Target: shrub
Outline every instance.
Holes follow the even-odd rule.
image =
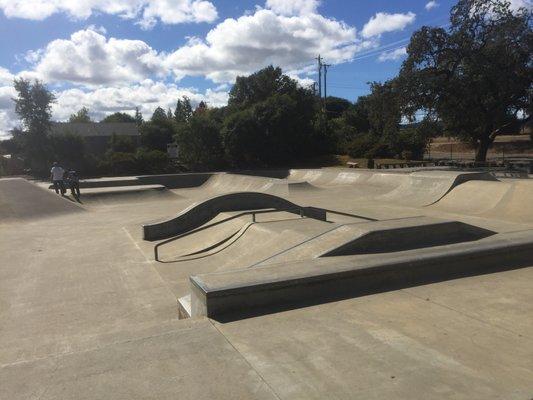
[[[356,158],[366,158],[370,156],[373,157],[370,153],[372,153],[377,145],[377,140],[372,134],[368,133],[358,135],[348,143],[347,147],[348,153],[351,157]]]
[[[111,152],[106,155],[104,160],[100,163],[99,168],[102,172],[117,175],[132,174],[137,172],[137,165],[135,155],[132,153],[115,152]]]
[[[167,153],[162,151],[154,150],[140,149],[135,153],[136,170],[142,173],[153,174],[169,172],[170,160]]]

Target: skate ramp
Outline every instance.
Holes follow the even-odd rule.
[[[273,253],[280,252],[297,245],[315,236],[329,228],[330,224],[316,220],[296,217],[287,213],[279,213],[277,220],[258,222],[242,219],[227,226],[220,225],[209,231],[203,231],[196,234],[197,244],[195,249],[187,247],[186,242],[181,240],[171,243],[172,247],[162,246],[160,261],[164,263],[185,263],[189,269],[195,266],[198,270],[219,271],[240,268],[246,268],[268,257]],[[205,248],[199,249],[200,240]],[[186,236],[189,241],[194,239]],[[223,237],[224,232],[229,236]]]
[[[258,264],[259,265],[309,259],[321,257],[327,257],[366,254],[389,253],[478,240],[495,234],[495,232],[460,222],[426,217],[411,217],[399,219],[338,225],[331,229],[292,248],[272,256]]]
[[[288,195],[288,188],[287,181],[280,179],[248,175],[242,175],[227,173],[218,173],[211,176],[200,188],[206,192],[219,193],[242,192],[263,192],[278,195]]]
[[[200,227],[213,219],[219,214],[224,212],[272,209],[300,214],[303,216],[325,220],[326,216],[325,211],[310,207],[301,207],[283,198],[269,194],[256,192],[241,192],[219,195],[193,204],[182,212],[177,216],[168,220],[156,223],[143,225],[143,236],[144,240],[157,240],[179,235]]]
[[[138,202],[172,200],[178,199],[182,197],[172,192],[162,185],[133,185],[131,186],[105,187],[98,188],[82,189],[81,193],[82,197],[81,200],[84,204],[97,205],[108,205],[125,204]]]
[[[163,185],[169,189],[186,188],[193,188],[198,187],[205,183],[213,174],[211,173],[183,173],[181,174],[150,175],[115,177],[107,177],[88,179],[84,179],[80,181],[80,187],[85,189],[90,188],[104,188],[132,186],[147,185]]]
[[[353,188],[352,198],[360,200],[390,203],[418,207],[430,205],[441,199],[454,188],[468,181],[497,181],[492,174],[483,172],[425,171],[420,171],[408,173],[400,172],[346,171],[342,170],[338,171],[330,170],[291,170],[289,180],[305,181],[314,186],[328,188],[338,187]]]
[[[16,220],[29,220],[50,217],[83,211],[83,207],[76,203],[60,196],[51,191],[40,187],[22,178],[8,178],[4,179],[0,179],[0,222],[6,222]]]
[[[172,260],[182,260],[184,256],[199,254],[204,254],[213,248],[225,243],[237,234],[237,233],[252,220],[250,216],[228,220],[228,221],[204,230],[200,230],[191,234],[169,242],[159,247],[159,260],[165,262]],[[233,216],[233,213],[222,213],[209,222],[213,224]]]
[[[492,182],[473,181],[467,182],[455,188],[439,201],[429,207],[430,209],[445,212],[459,214],[463,214],[510,221],[526,223],[533,223],[533,181],[529,180],[516,180],[512,181]]]
[[[320,192],[325,190],[312,184],[306,181],[296,181],[294,182],[290,182],[288,183],[288,187],[289,195],[291,194],[300,193],[298,194],[303,194],[311,192]]]

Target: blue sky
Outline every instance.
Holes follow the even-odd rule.
[[[18,76],[42,79],[56,94],[58,100],[53,109],[54,119],[63,120],[82,106],[88,107],[95,120],[118,110],[130,112],[137,106],[148,116],[157,105],[172,106],[180,95],[187,95],[195,102],[206,100],[213,106],[223,105],[235,76],[249,73],[271,63],[282,66],[285,71],[305,85],[310,84],[316,77],[313,58],[320,52],[332,66],[328,76],[328,94],[353,100],[368,92],[368,81],[384,81],[397,73],[404,57],[404,47],[412,33],[424,25],[446,25],[453,1],[405,0],[348,1],[344,0],[239,0],[59,0],[52,2],[45,0],[0,0],[0,135],[6,135],[7,131],[18,123],[12,108],[12,79]]]

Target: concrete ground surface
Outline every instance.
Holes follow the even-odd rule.
[[[190,276],[250,268],[279,253],[317,237],[339,224],[424,216],[459,221],[501,234],[533,230],[533,180],[496,180],[483,174],[458,180],[456,175],[440,171],[420,171],[408,174],[324,169],[263,173],[277,178],[229,174],[203,174],[181,178],[125,178],[91,180],[78,202],[55,195],[46,184],[18,179],[0,179],[0,399],[439,399],[533,399],[533,262],[520,268],[411,287],[226,322],[200,317],[178,320],[177,299],[190,294]],[[162,263],[154,261],[153,243],[142,239],[141,225],[172,218],[188,207],[218,194],[251,191],[275,194],[302,206],[321,207],[351,215],[328,214],[328,223],[281,212],[258,216],[255,222],[247,215],[160,247]],[[215,222],[238,213],[225,212]]]

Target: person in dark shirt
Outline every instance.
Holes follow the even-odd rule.
[[[72,197],[73,195],[76,199],[80,197],[79,178],[76,171],[70,169],[67,175],[67,179],[71,190]]]

